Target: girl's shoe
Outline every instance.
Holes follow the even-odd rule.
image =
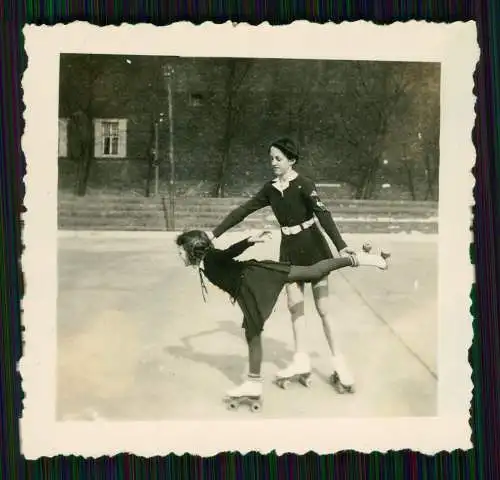
[[[388,270],[388,265],[387,258],[389,258],[389,255],[383,252],[379,255],[372,254],[361,251],[356,253],[352,255],[353,261],[355,267],[362,266],[371,266],[376,267],[382,270]]]

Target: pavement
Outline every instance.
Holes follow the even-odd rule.
[[[336,322],[336,338],[355,375],[358,387],[353,395],[339,395],[329,384],[328,349],[310,292],[306,290],[306,312],[308,324],[308,342],[314,369],[310,389],[294,383],[288,390],[281,390],[272,383],[274,373],[292,359],[293,337],[284,292],[280,298],[276,310],[267,323],[263,338],[264,352],[264,402],[262,411],[256,415],[243,406],[238,412],[228,411],[221,399],[225,391],[241,381],[247,369],[247,353],[239,308],[231,304],[226,294],[209,284],[208,301],[204,303],[196,271],[183,267],[178,258],[173,233],[60,232],[58,257],[59,291],[58,301],[57,414],[60,420],[92,420],[141,421],[195,419],[274,418],[431,416],[437,415],[437,235],[401,234],[373,235],[369,238],[375,249],[386,248],[392,253],[390,270],[384,272],[369,268],[345,269],[330,274],[331,306]],[[254,246],[240,258],[277,258],[279,237],[277,233],[269,244]],[[367,235],[347,235],[343,236],[352,247],[360,248]],[[223,246],[243,238],[245,232],[234,232],[223,237],[218,244]]]

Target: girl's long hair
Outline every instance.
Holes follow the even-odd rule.
[[[195,265],[199,264],[209,250],[213,248],[213,244],[205,232],[200,230],[192,230],[190,231],[184,232],[177,237],[176,244],[184,249],[187,255],[187,259],[191,265]]]

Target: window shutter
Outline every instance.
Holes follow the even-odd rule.
[[[103,150],[102,141],[103,143],[102,134],[102,127],[101,120],[97,119],[94,119],[94,157],[96,158],[100,158],[104,155],[102,155]]]
[[[120,119],[119,122],[119,129],[118,152],[118,157],[123,158],[127,157],[127,119]]]

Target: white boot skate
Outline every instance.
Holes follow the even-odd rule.
[[[388,270],[388,264],[387,259],[389,255],[385,253],[379,255],[371,254],[364,252],[355,252],[352,256],[355,263],[354,267],[365,266],[371,266],[376,267],[382,270]]]
[[[385,251],[381,251],[380,255],[371,254],[372,246],[369,242],[365,242],[362,247],[362,251],[353,253],[352,257],[355,267],[362,266],[373,266],[378,268],[382,270],[388,270],[388,264],[387,259],[391,256],[389,252]]]
[[[259,412],[262,406],[262,379],[260,376],[248,375],[247,380],[242,384],[226,392],[225,400],[230,410],[236,410],[243,403],[249,404],[252,412]]]
[[[293,362],[287,367],[276,374],[276,384],[283,389],[287,389],[291,381],[296,380],[304,386],[310,387],[311,383],[310,374],[311,376],[311,367],[309,355],[298,351],[294,356]]]
[[[341,355],[337,355],[332,357],[331,358],[333,373],[330,379],[333,386],[339,394],[350,393],[354,393],[355,390],[354,385],[355,381],[353,376],[347,365],[343,356]]]

